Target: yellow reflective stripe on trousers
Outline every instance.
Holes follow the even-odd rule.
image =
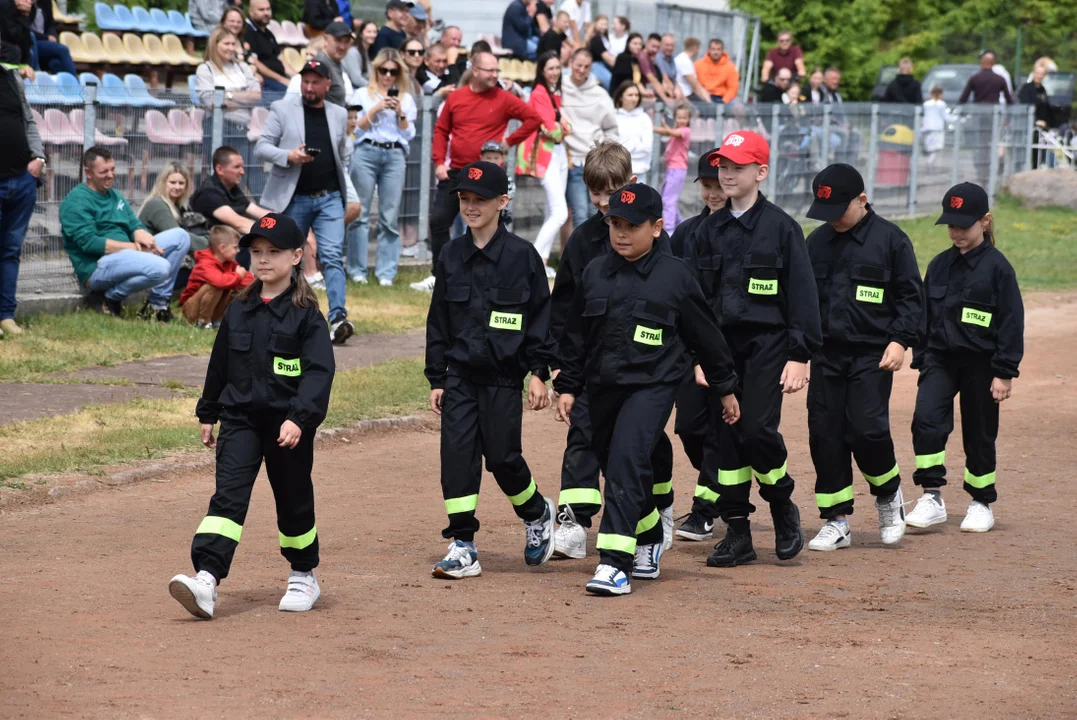
[[[884,474],[877,476],[868,475],[867,473],[863,473],[864,478],[871,484],[875,486],[880,486],[884,484],[895,477],[899,474],[899,468],[896,463],[893,468]]]
[[[697,484],[694,495],[708,502],[716,503],[720,495],[720,494],[706,486]]]
[[[745,467],[735,470],[723,470],[719,469],[718,476],[718,481],[719,485],[727,485],[725,486],[737,485],[750,482],[752,471],[750,467]]]
[[[291,537],[279,532],[279,540],[281,548],[291,548],[299,550],[307,548],[315,541],[317,534],[316,526],[303,535]]]
[[[994,484],[996,475],[994,471],[981,476],[977,476],[973,474],[966,468],[965,471],[965,483],[975,488],[982,489]]]
[[[446,513],[450,515],[452,514],[475,511],[477,507],[478,494],[454,498],[450,498],[445,500]]]
[[[945,450],[937,453],[925,455],[916,455],[916,469],[921,470],[944,464],[946,454]]]
[[[842,503],[852,501],[854,496],[853,486],[849,486],[839,491],[832,493],[815,493],[817,506],[820,508],[826,508],[833,507]]]
[[[599,489],[585,488],[571,488],[561,490],[558,500],[560,506],[576,504],[585,504],[602,505],[602,497]]]
[[[787,462],[780,467],[765,473],[752,469],[757,479],[761,484],[774,485],[787,474]]]
[[[206,516],[201,522],[197,529],[195,534],[217,534],[228,538],[238,543],[240,541],[242,530],[242,526],[231,520],[222,517],[212,516]]]
[[[660,516],[657,509],[653,509],[650,514],[643,518],[637,523],[636,530],[637,535],[641,534],[651,529],[657,525],[660,520]]]
[[[662,495],[671,493],[673,490],[671,481],[660,483],[653,484],[652,495]]]
[[[532,477],[529,484],[524,491],[515,495],[507,496],[513,506],[519,506],[530,500],[537,490],[537,487]]]
[[[614,534],[609,534],[599,533],[597,536],[596,548],[599,550],[609,550],[623,552],[629,554],[634,554],[636,547],[636,539],[630,537]]]

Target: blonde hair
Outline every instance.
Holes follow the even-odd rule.
[[[239,233],[232,227],[225,225],[217,225],[210,229],[208,243],[211,248],[215,249],[222,245],[227,244],[239,243],[240,239]]]
[[[375,57],[371,64],[370,77],[370,87],[375,90],[378,86],[374,80],[383,65],[390,62],[397,64],[399,72],[394,84],[402,95],[406,93],[411,93],[410,72],[408,66],[404,63],[403,56],[400,51],[392,48],[382,48]]]
[[[992,246],[995,246],[996,242],[995,229],[994,218],[992,217],[984,231],[984,234]]]
[[[179,208],[185,206],[192,193],[192,182],[190,172],[182,165],[175,161],[170,161],[163,168],[158,175],[151,192],[147,196],[139,209],[140,214],[153,197],[160,197],[165,201],[175,218],[179,219]],[[170,176],[177,173],[181,174],[186,182],[186,186],[184,192],[181,196],[178,203],[174,203],[168,196],[167,187],[167,181]]]
[[[224,64],[221,59],[219,51],[219,44],[228,36],[237,42],[237,52],[239,48],[239,41],[235,34],[222,26],[217,26],[211,33],[207,43],[204,55],[205,61],[223,71]],[[237,62],[234,53],[232,62]]]
[[[609,21],[609,15],[601,14],[596,16],[591,24],[584,38],[584,43],[589,43],[592,38],[598,33],[597,28],[599,19],[606,19],[608,25]]]

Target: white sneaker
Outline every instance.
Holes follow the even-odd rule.
[[[206,571],[201,571],[193,578],[180,574],[172,578],[169,584],[169,593],[174,598],[193,616],[204,619],[212,619],[217,598],[217,585],[216,580],[212,574]]]
[[[402,247],[400,255],[401,257],[414,258],[418,256],[418,243],[411,245]]]
[[[307,282],[313,289],[318,290],[325,291],[326,287],[323,274],[318,272],[313,275],[306,278]]]
[[[830,520],[823,525],[816,537],[809,542],[809,550],[820,551],[832,551],[842,548],[851,547],[851,531],[847,521],[838,521]]]
[[[666,551],[670,549],[673,544],[674,523],[673,510],[671,506],[659,511],[660,516],[663,529],[662,552]]]
[[[423,292],[432,293],[435,285],[435,277],[432,275],[421,281],[413,283],[411,283],[409,287],[413,290]]]
[[[646,545],[637,545],[634,558],[632,577],[642,579],[657,579],[660,574],[660,558],[663,552],[663,542]]]
[[[903,506],[904,502],[902,492],[900,488],[887,500],[881,497],[876,499],[876,506],[879,516],[880,536],[883,544],[894,544],[900,541],[904,536],[906,523]]]
[[[610,596],[631,594],[631,585],[629,579],[624,572],[610,565],[600,564],[597,568],[594,576],[587,584],[585,590],[594,594]]]
[[[573,510],[566,505],[564,511],[558,514],[557,518],[559,525],[554,534],[554,545],[553,556],[562,558],[581,559],[586,557],[587,553],[586,541],[587,537],[586,528],[576,522]]]
[[[919,528],[926,528],[947,522],[947,514],[944,502],[941,495],[937,496],[933,493],[925,492],[918,501],[913,511],[906,516],[905,521],[908,526]]]
[[[968,508],[967,513],[960,526],[961,532],[987,532],[994,527],[995,521],[991,507],[989,505],[976,501],[971,501]]]
[[[365,275],[353,275],[349,278],[355,283],[365,285],[369,284],[369,278]]]
[[[474,544],[455,539],[448,547],[448,551],[445,557],[433,566],[432,577],[455,579],[478,576],[482,571]]]
[[[389,287],[393,286],[393,281],[385,278],[379,279],[379,285],[382,287]]]
[[[291,571],[288,578],[287,589],[279,604],[279,611],[300,612],[309,611],[320,596],[320,588],[313,571],[305,572]]]

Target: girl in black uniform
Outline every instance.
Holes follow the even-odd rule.
[[[1024,309],[1014,270],[995,244],[986,191],[973,183],[962,183],[948,190],[943,200],[943,213],[936,224],[947,224],[953,246],[932,259],[925,278],[928,323],[926,339],[914,352],[912,367],[921,370],[912,429],[916,463],[914,482],[926,490],[906,520],[909,526],[923,528],[946,522],[948,516],[939,489],[946,484],[945,445],[953,426],[953,399],[960,394],[963,442],[966,458],[963,488],[973,497],[960,529],[965,532],[987,532],[995,525],[991,505],[997,498],[995,486],[996,464],[995,443],[998,430],[999,404],[1009,398],[1023,353]]]

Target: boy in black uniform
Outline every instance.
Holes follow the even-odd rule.
[[[606,479],[606,506],[597,540],[601,563],[585,589],[599,595],[622,595],[631,592],[631,578],[658,578],[663,534],[653,492],[655,451],[671,411],[680,382],[690,367],[689,350],[696,356],[730,423],[738,421],[739,407],[732,393],[736,378],[726,343],[687,263],[671,255],[662,228],[662,198],[655,189],[634,182],[613,194],[608,213],[612,253],[589,264],[581,279],[561,342],[561,372],[553,383],[559,393],[557,417],[568,422],[576,398],[585,388],[591,402],[592,445]]]
[[[457,184],[462,216],[470,229],[447,244],[439,259],[427,324],[426,375],[431,385],[430,408],[441,417],[441,481],[449,523],[442,536],[454,539],[445,558],[433,566],[434,577],[457,578],[476,576],[482,573],[473,539],[480,525],[475,516],[484,455],[486,465],[524,523],[526,528],[525,561],[529,566],[545,563],[551,555],[555,506],[540,493],[521,453],[522,381],[529,371],[528,402],[534,411],[549,406],[546,382],[549,376],[549,291],[543,264],[533,245],[508,232],[499,222],[499,215],[508,202],[506,172],[495,164],[481,161],[462,167]]]
[[[787,471],[787,453],[779,428],[783,393],[797,392],[806,385],[807,363],[821,343],[818,298],[800,224],[762,196],[758,188],[769,172],[769,146],[761,136],[748,130],[728,134],[718,151],[720,182],[729,199],[725,207],[705,220],[695,234],[700,278],[732,351],[740,384],[737,391],[744,417],[736,428],[725,428],[718,442],[717,507],[728,527],[726,536],[707,560],[709,566],[730,567],[755,560],[748,516],[755,509],[749,501],[752,474],[760,484],[760,496],[769,503],[775,528],[776,554],[781,561],[793,558],[804,547],[798,508],[790,498],[795,484]]]
[[[898,227],[875,214],[867,200],[861,174],[848,164],[832,164],[817,175],[812,184],[814,200],[806,216],[825,222],[808,236],[808,251],[817,284],[824,345],[812,357],[812,376],[807,399],[810,452],[816,469],[815,499],[825,523],[809,546],[809,550],[830,551],[849,546],[852,540],[847,516],[853,512],[853,479],[850,456],[854,457],[876,501],[882,543],[890,545],[902,540],[905,525],[900,478],[890,429],[889,406],[894,373],[902,368],[906,349],[917,345],[923,331],[923,287],[911,241]]]

